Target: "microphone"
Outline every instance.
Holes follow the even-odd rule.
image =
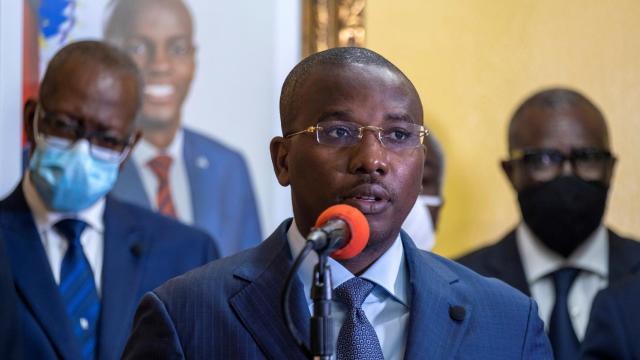
[[[281,308],[288,328],[296,343],[307,357],[315,359],[330,359],[335,347],[333,343],[333,327],[331,315],[331,305],[332,291],[330,267],[327,261],[329,252],[331,257],[338,260],[349,259],[358,255],[367,246],[370,231],[367,219],[360,211],[353,207],[342,204],[330,207],[321,213],[317,220],[315,225],[308,234],[305,246],[295,259],[291,268],[287,274],[282,294]],[[311,297],[314,301],[313,306],[313,315],[310,321],[311,348],[309,348],[296,327],[289,307],[291,287],[294,277],[304,260],[313,249],[318,253],[318,262],[314,268],[313,283],[311,291]]]
[[[331,252],[331,257],[338,260],[344,260],[352,258],[358,255],[367,245],[369,238],[369,226],[366,217],[357,209],[351,206],[342,204],[338,204],[330,207],[321,213],[312,229],[307,237],[307,241],[313,244],[313,249],[319,253],[324,253]]]

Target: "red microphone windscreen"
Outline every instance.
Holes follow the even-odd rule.
[[[344,221],[349,227],[351,237],[345,246],[333,252],[331,255],[334,259],[341,260],[349,259],[358,255],[367,245],[369,238],[369,226],[366,217],[357,209],[351,206],[343,204],[338,204],[328,208],[321,213],[316,222],[315,226],[319,227],[331,219],[338,218]]]

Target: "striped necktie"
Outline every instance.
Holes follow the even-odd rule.
[[[72,326],[73,333],[79,345],[83,359],[96,359],[96,352],[97,330],[101,306],[96,287],[92,270],[85,256],[80,240],[81,235],[87,224],[81,220],[71,219],[60,220],[54,227],[68,242],[68,248],[63,259],[62,263],[59,289],[69,318]]]
[[[365,299],[374,288],[374,284],[364,279],[358,277],[354,277],[339,286],[334,290],[335,299],[343,303],[347,306],[347,310],[344,321],[340,330],[337,342],[337,360],[384,360],[382,350],[378,338],[372,325],[367,318],[362,306]]]
[[[158,186],[156,196],[156,202],[158,210],[163,215],[176,218],[176,212],[173,201],[169,181],[169,172],[172,162],[172,158],[167,155],[158,155],[147,163],[158,179]]]

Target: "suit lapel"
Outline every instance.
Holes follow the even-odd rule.
[[[58,287],[52,275],[51,268],[30,210],[23,195],[22,187],[18,187],[0,206],[0,226],[6,230],[4,234],[11,265],[11,269],[19,296],[48,337],[61,358],[70,359],[80,359],[80,351],[71,330],[65,307],[60,297]]]
[[[125,162],[122,170],[119,175],[118,179],[111,193],[113,195],[120,199],[137,205],[147,209],[151,209],[151,203],[147,196],[147,192],[145,190],[138,170],[133,160],[130,160]]]
[[[127,208],[120,203],[108,197],[105,208],[104,221],[104,256],[102,276],[102,306],[99,335],[100,339],[99,358],[119,358],[120,353],[114,353],[114,349],[122,349],[128,335],[130,322],[125,320],[135,311],[136,301],[136,295],[140,286],[140,282],[144,261],[144,251],[148,245],[142,231],[135,223],[136,219],[127,213]]]
[[[212,190],[218,189],[217,185],[212,187],[211,182],[218,178],[219,175],[212,173],[211,160],[204,154],[199,153],[194,146],[190,130],[184,129],[183,148],[183,155],[188,178],[189,182],[194,224],[208,228],[219,228],[218,224],[209,224],[219,218],[217,214],[219,206],[216,201],[197,201],[198,197],[209,196]]]
[[[622,238],[610,230],[608,230],[609,246],[609,282],[613,283],[637,271],[640,266],[640,248],[635,241]]]
[[[409,271],[411,298],[409,328],[405,355],[405,359],[454,359],[466,331],[472,314],[471,302],[462,291],[457,290],[456,285],[459,280],[457,276],[435,259],[435,255],[420,251],[415,246],[408,236],[403,232],[402,237],[405,255]],[[463,319],[454,320],[450,309],[455,306],[464,308]]]
[[[496,252],[495,257],[487,260],[487,265],[491,270],[492,276],[502,280],[511,286],[519,290],[529,297],[531,294],[522,263],[516,240],[516,231],[514,230],[508,234],[505,238],[496,244]]]
[[[292,264],[290,252],[288,245],[286,232],[290,224],[289,221],[284,223],[266,240],[260,246],[266,255],[259,261],[252,264],[246,264],[235,272],[235,277],[249,282],[247,286],[229,300],[241,321],[251,334],[267,358],[276,359],[305,359],[304,354],[296,345],[286,326],[281,310],[281,293],[284,287],[285,276]],[[291,307],[293,319],[304,340],[309,338],[309,327],[310,315],[304,293],[302,284],[296,277],[291,292]]]

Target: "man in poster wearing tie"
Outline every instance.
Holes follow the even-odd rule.
[[[193,42],[193,26],[190,12],[182,0],[116,0],[105,28],[105,39],[129,53],[138,66],[144,78],[143,104],[140,119],[143,135],[140,143],[133,152],[131,161],[126,164],[114,189],[114,195],[143,207],[150,208],[206,231],[217,241],[222,255],[226,256],[255,245],[262,239],[254,194],[246,164],[242,155],[217,141],[184,127],[182,111],[195,71],[196,47]]]

